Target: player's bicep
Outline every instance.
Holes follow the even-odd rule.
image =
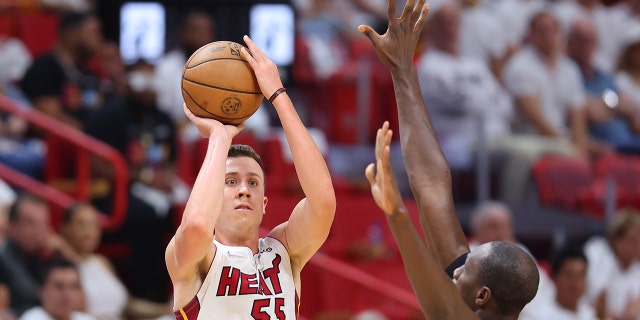
[[[299,202],[292,212],[287,223],[280,226],[281,229],[280,234],[285,237],[286,244],[292,258],[301,268],[313,255],[322,246],[328,235],[333,221],[334,211],[328,212],[332,208],[313,208],[306,198]]]
[[[165,258],[168,270],[172,279],[182,278],[184,276],[194,274],[199,268],[201,264],[212,250],[215,252],[215,245],[213,245],[212,238],[206,237],[200,237],[196,234],[186,234],[189,232],[179,228],[167,247]]]

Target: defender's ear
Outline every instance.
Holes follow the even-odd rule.
[[[491,291],[488,287],[484,286],[477,292],[475,299],[475,304],[480,307],[482,307],[486,306],[489,302],[492,296],[492,292]]]

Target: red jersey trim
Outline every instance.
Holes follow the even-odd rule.
[[[176,311],[173,312],[177,320],[196,320],[198,317],[200,309],[201,309],[199,299],[195,296],[188,304]]]

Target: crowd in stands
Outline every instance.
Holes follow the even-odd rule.
[[[5,28],[0,20],[0,93],[28,108],[32,108],[118,150],[127,161],[129,186],[126,221],[119,230],[102,232],[100,214],[112,211],[114,169],[102,159],[91,157],[91,201],[66,208],[56,225],[46,200],[0,182],[0,319],[145,319],[172,316],[169,283],[164,267],[164,247],[189,192],[197,160],[198,133],[182,113],[181,74],[186,59],[202,45],[217,40],[215,20],[205,11],[187,11],[177,33],[176,45],[154,64],[142,60],[126,66],[116,42],[103,38],[100,19],[92,12],[98,0],[17,0],[0,2],[0,14],[40,11],[55,15],[57,23],[56,42],[45,52],[34,52],[15,31],[18,25]],[[595,0],[434,0],[415,60],[423,94],[437,136],[453,171],[473,171],[481,153],[488,154],[496,190],[491,195],[500,200],[478,203],[467,224],[471,246],[497,240],[518,243],[511,210],[523,202],[531,190],[533,168],[539,159],[551,154],[590,165],[610,155],[640,156],[640,0],[627,0],[605,5]],[[319,129],[314,132],[338,181],[347,181],[350,190],[363,190],[365,164],[373,160],[372,130],[386,119],[398,128],[390,76],[382,71],[365,39],[355,30],[358,24],[386,27],[386,0],[296,0],[296,60],[291,69],[290,93],[299,100],[304,122]],[[602,221],[603,236],[584,234],[587,243],[557,242],[547,256],[538,256],[541,279],[538,296],[523,312],[520,319],[640,319],[640,200],[636,208],[618,211],[610,221]],[[0,115],[0,162],[26,175],[63,189],[75,179],[70,173],[66,181],[47,181],[45,133],[12,114]],[[126,263],[116,263],[97,251],[102,243],[125,241],[131,250]],[[248,122],[246,131],[257,140],[270,130],[267,104]],[[56,143],[56,155],[67,155],[62,172],[72,172],[74,150]],[[355,104],[368,95],[365,113]],[[361,95],[363,73],[367,89]],[[388,255],[364,255],[375,260]],[[393,161],[402,173],[402,160]],[[392,147],[393,158],[400,155]]]

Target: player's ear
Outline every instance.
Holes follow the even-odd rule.
[[[266,209],[268,201],[268,198],[265,196],[263,200],[263,214],[266,214]]]
[[[484,286],[483,285],[477,293],[475,299],[475,304],[480,307],[486,306],[490,300],[492,296],[492,292],[491,291],[488,287]]]

